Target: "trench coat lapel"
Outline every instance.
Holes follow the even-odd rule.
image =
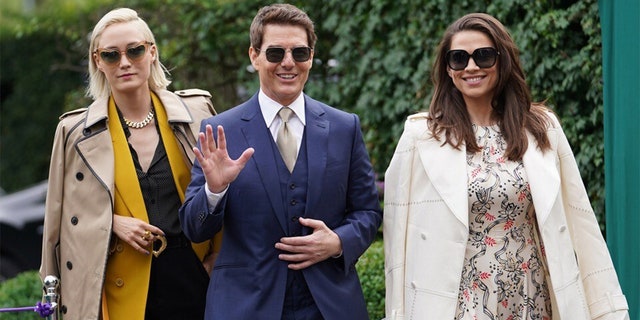
[[[97,124],[107,119],[107,99],[98,99],[88,108],[86,120],[82,128],[77,129],[82,130],[84,137],[77,142],[75,147],[80,156],[83,158],[89,170],[109,191],[113,191],[114,181],[114,152],[110,134],[106,127]]]
[[[244,121],[242,129],[247,145],[253,147],[255,151],[252,157],[252,162],[255,164],[262,183],[264,186],[276,217],[284,232],[286,233],[287,227],[286,216],[277,213],[285,212],[282,201],[282,197],[280,187],[276,159],[273,155],[271,135],[266,127],[262,116],[259,110],[257,95],[255,95],[249,103],[241,118]],[[246,166],[244,170],[248,169]]]
[[[468,206],[467,187],[468,181],[466,167],[466,152],[463,145],[459,151],[455,149],[448,144],[442,145],[443,143],[432,138],[428,138],[417,142],[417,150],[419,153],[421,162],[432,184],[451,211],[464,226],[468,227]]]
[[[549,215],[560,191],[560,177],[558,173],[556,160],[557,138],[555,135],[548,135],[552,148],[553,149],[543,153],[537,147],[537,143],[535,139],[531,134],[527,132],[528,140],[528,147],[523,157],[523,163],[528,178],[533,201],[539,225],[543,224]]]

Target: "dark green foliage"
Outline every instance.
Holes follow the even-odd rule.
[[[604,221],[603,133],[602,124],[603,110],[601,44],[597,0],[561,1],[495,0],[491,1],[405,0],[350,1],[328,0],[324,1],[290,1],[308,12],[315,23],[319,39],[316,47],[314,65],[305,92],[318,99],[360,116],[366,140],[375,169],[382,178],[407,115],[428,108],[431,92],[430,72],[434,51],[446,26],[462,15],[474,11],[487,12],[497,17],[508,27],[521,50],[521,58],[535,101],[546,101],[560,117],[575,154],[599,220]],[[218,111],[228,109],[255,93],[258,87],[257,75],[248,71],[249,26],[256,10],[267,3],[257,0],[229,1],[169,0],[160,2],[149,0],[113,1],[100,0],[80,8],[41,10],[35,17],[13,18],[18,27],[2,28],[1,97],[2,101],[0,171],[2,187],[10,191],[21,188],[46,178],[50,145],[57,117],[63,110],[85,106],[88,101],[82,98],[85,82],[87,35],[97,20],[110,9],[125,5],[136,9],[155,32],[162,60],[171,71],[174,82],[170,89],[198,87],[212,91]],[[329,65],[331,58],[338,66]]]
[[[0,26],[0,123],[0,186],[7,191],[15,191],[47,178],[51,145],[58,117],[63,111],[86,106],[87,100],[83,98],[87,53],[86,34],[91,16],[79,14],[72,10],[70,15],[60,7],[32,17],[23,17],[16,14],[10,18],[20,23]]]
[[[243,100],[257,88],[257,77],[253,77],[245,70],[251,64],[248,57],[249,39],[248,30],[253,17],[260,7],[260,1],[220,1],[172,0],[162,2],[145,0],[135,0],[127,3],[130,7],[135,8],[151,27],[155,34],[161,54],[161,59],[170,72],[173,80],[172,88],[177,89],[193,87],[204,88],[212,92],[215,106],[220,111],[226,110]],[[179,6],[180,12],[175,11]]]
[[[314,65],[305,92],[317,99],[359,115],[373,164],[379,176],[383,177],[407,115],[428,108],[431,92],[430,74],[433,55],[445,27],[463,14],[478,11],[493,14],[506,25],[521,50],[521,59],[535,101],[545,101],[560,117],[573,149],[599,221],[604,222],[604,171],[602,57],[597,0],[557,1],[499,0],[488,1],[410,0],[384,0],[362,1],[327,0],[323,1],[290,1],[308,12],[315,23],[319,38],[315,51]],[[110,9],[125,5],[136,9],[149,24],[156,35],[162,60],[171,71],[174,81],[170,89],[198,87],[212,91],[217,110],[221,111],[231,107],[253,94],[258,88],[257,74],[248,71],[249,26],[256,10],[266,4],[262,1],[133,0],[105,5],[105,1],[73,10],[42,10],[33,17],[11,17],[12,27],[1,26],[0,41],[0,184],[7,191],[17,190],[46,178],[53,135],[58,116],[65,110],[86,106],[89,101],[83,97],[88,43],[87,35],[97,20]],[[382,242],[377,240],[357,264],[372,320],[381,318],[384,310],[384,284]],[[0,304],[9,298],[26,300],[9,302],[13,305],[34,303],[40,296],[39,279],[36,287],[6,296],[9,282],[1,285]],[[330,58],[337,62],[336,68],[329,65]]]
[[[0,308],[11,308],[35,306],[37,302],[42,300],[42,284],[37,271],[26,271],[13,278],[0,283]],[[29,320],[42,319],[36,312],[26,311],[21,312],[0,313],[0,319],[5,320]]]
[[[368,148],[377,173],[382,178],[408,115],[428,108],[431,92],[430,72],[434,52],[445,27],[463,14],[477,11],[491,13],[506,25],[521,50],[521,59],[535,101],[545,101],[560,117],[574,152],[599,221],[604,222],[604,173],[602,52],[597,0],[557,1],[501,0],[460,1],[438,0],[385,0],[359,1],[327,0],[323,1],[290,1],[308,12],[314,21],[319,38],[315,50],[315,60],[305,92],[315,98],[360,116]],[[66,110],[85,106],[89,101],[83,97],[86,74],[88,33],[100,17],[113,7],[126,6],[136,9],[155,33],[163,62],[171,71],[174,82],[170,89],[198,87],[212,91],[217,110],[226,110],[253,94],[258,88],[257,74],[248,71],[249,26],[256,10],[267,3],[258,0],[228,1],[171,0],[161,1],[146,0],[114,1],[101,0],[83,7],[70,9],[54,5],[29,17],[11,16],[11,26],[1,25],[0,42],[0,183],[5,190],[12,191],[46,179],[52,138],[59,114]],[[378,239],[357,263],[371,319],[381,319],[384,312],[384,282],[382,241]],[[40,283],[35,273],[22,276],[6,283],[0,289],[0,305],[32,305],[40,296]],[[338,64],[334,67],[329,65],[331,59]]]
[[[384,303],[385,295],[384,262],[383,242],[381,238],[374,242],[360,258],[356,265],[365,298],[370,319],[380,319],[384,318],[385,302]]]
[[[68,69],[64,60],[66,38],[60,39],[57,35],[43,32],[29,35],[19,39],[3,40],[1,46],[1,73],[0,78],[2,98],[0,124],[1,135],[0,172],[2,187],[8,190],[14,190],[42,180],[48,174],[49,154],[58,116],[64,110],[65,96],[69,90],[82,84],[82,74]]]
[[[382,238],[378,238],[370,247],[359,260],[356,266],[359,275],[367,305],[370,319],[380,319],[384,317],[384,297],[385,293],[384,278],[384,258]],[[33,270],[22,273],[15,277],[4,282],[0,283],[0,308],[34,306],[37,301],[41,301],[42,295],[42,284],[37,271]],[[36,313],[26,312],[20,312],[18,313],[0,313],[0,319],[5,320],[39,319]]]
[[[327,14],[323,27],[334,32],[336,40],[332,48],[332,55],[341,61],[334,72],[338,81],[335,92],[323,95],[326,101],[360,114],[369,149],[376,171],[383,176],[400,134],[406,115],[428,108],[432,88],[430,78],[432,61],[438,42],[445,28],[456,19],[469,12],[486,12],[500,19],[510,31],[521,52],[521,60],[535,101],[545,101],[560,117],[576,158],[599,221],[604,222],[604,167],[602,67],[601,40],[597,0],[563,1],[497,0],[490,1],[404,0],[352,1],[330,0],[324,2]]]

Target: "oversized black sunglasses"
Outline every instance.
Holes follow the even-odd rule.
[[[128,46],[123,52],[117,49],[109,48],[100,48],[95,50],[95,53],[97,53],[101,60],[110,65],[120,62],[121,58],[121,54],[125,54],[128,59],[132,62],[136,62],[142,58],[146,52],[149,46],[153,44],[153,43],[146,41],[141,41],[141,42]]]
[[[264,50],[267,61],[274,63],[279,63],[284,59],[287,49],[280,47],[270,47]],[[296,47],[291,49],[290,49],[293,59],[297,62],[305,62],[309,60],[311,56],[312,48],[308,47]],[[258,53],[262,50],[256,48]]]
[[[481,48],[475,49],[471,55],[465,50],[449,50],[446,54],[446,60],[449,68],[456,71],[465,69],[467,67],[470,57],[472,57],[476,65],[481,68],[489,68],[495,65],[499,52],[495,49],[491,47],[483,47]]]

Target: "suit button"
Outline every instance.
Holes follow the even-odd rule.
[[[66,268],[67,266],[68,270],[72,270],[73,266],[71,262],[69,261],[66,262]]]
[[[296,185],[292,183],[292,184],[289,185],[289,188],[292,190],[296,188]]]
[[[297,204],[297,202],[295,199],[290,201],[290,205],[293,206]]]
[[[74,215],[71,219],[72,226],[73,225],[77,225],[78,221],[78,218],[75,216]]]
[[[426,240],[427,239],[427,235],[425,233],[421,233],[421,235],[420,235],[422,240]]]
[[[118,244],[116,247],[116,251],[118,252],[122,252],[123,250],[123,246],[122,244]]]
[[[559,229],[560,232],[564,232],[566,230],[566,226],[564,225],[562,225]]]
[[[119,278],[118,277],[115,281],[116,286],[121,287],[125,284],[124,283],[123,279]]]
[[[291,218],[292,223],[293,222],[297,222],[299,218],[298,216],[294,216],[292,217]]]

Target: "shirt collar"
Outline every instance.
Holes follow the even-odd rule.
[[[271,127],[279,111],[283,106],[279,103],[269,97],[260,89],[258,96],[259,103],[261,111],[265,121],[267,127]],[[289,105],[287,106],[293,111],[297,118],[301,121],[303,125],[306,125],[305,110],[304,100],[304,96],[301,91],[299,96]]]

